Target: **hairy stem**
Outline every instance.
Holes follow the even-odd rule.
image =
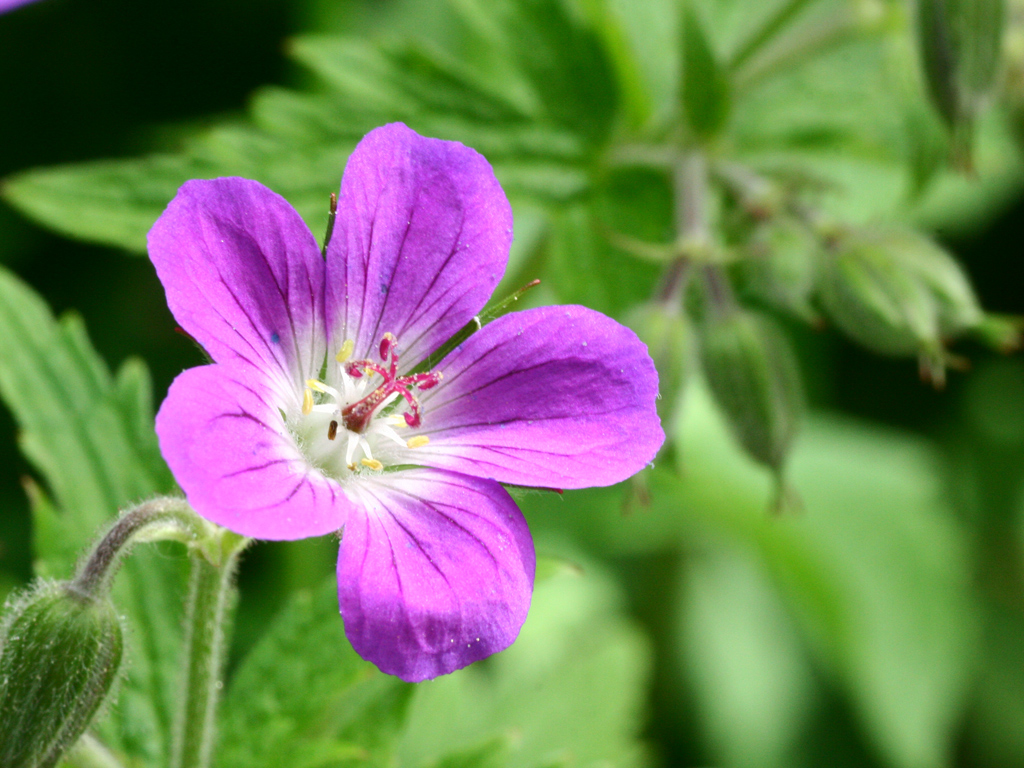
[[[160,497],[143,503],[124,514],[98,543],[68,588],[70,593],[85,598],[91,598],[106,587],[121,558],[131,544],[141,538],[153,539],[152,529],[161,528],[164,535],[156,537],[189,540],[197,535],[202,524],[182,498]]]
[[[217,548],[193,548],[191,560],[192,566],[186,612],[186,630],[182,684],[173,736],[170,768],[206,768],[210,765],[215,733],[215,715],[219,696],[230,614],[234,602],[236,569],[239,555],[248,540],[221,530]]]

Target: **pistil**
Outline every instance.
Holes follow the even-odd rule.
[[[402,376],[397,376],[398,360],[398,351],[395,337],[390,333],[385,333],[378,350],[382,361],[387,367],[370,360],[361,360],[345,363],[345,372],[354,378],[360,378],[364,375],[377,374],[385,381],[361,400],[344,407],[341,412],[342,421],[347,430],[356,433],[364,433],[376,410],[391,396],[397,394],[407,402],[409,410],[402,414],[406,425],[417,428],[421,423],[419,402],[413,393],[414,389],[427,390],[437,385],[443,379],[440,372],[420,373]]]
[[[443,377],[439,372],[420,373],[400,376],[398,372],[399,354],[394,334],[386,333],[374,351],[379,352],[380,359],[350,360],[355,344],[347,340],[335,356],[340,368],[340,375],[334,386],[318,379],[308,379],[302,396],[301,413],[305,425],[300,431],[314,461],[341,476],[363,470],[380,471],[394,458],[395,445],[403,450],[422,448],[430,442],[426,435],[414,435],[407,439],[399,436],[395,429],[420,426],[422,417],[416,390],[427,390],[437,385]],[[374,455],[379,449],[383,452],[384,460]],[[394,405],[400,406],[397,412],[392,412]],[[400,398],[406,402],[401,408]]]

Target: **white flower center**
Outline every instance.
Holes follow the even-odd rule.
[[[441,374],[436,372],[399,376],[397,372],[398,358],[395,336],[386,332],[379,347],[382,364],[369,360],[349,361],[354,345],[351,340],[345,341],[325,379],[334,381],[335,386],[316,379],[307,380],[303,396],[301,415],[289,420],[289,426],[307,460],[327,475],[341,481],[365,472],[380,472],[387,466],[416,462],[411,451],[428,443],[428,438],[422,434],[404,438],[396,430],[419,427],[421,422],[420,407],[413,390],[431,388],[441,381]]]

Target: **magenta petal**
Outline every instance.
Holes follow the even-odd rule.
[[[0,0],[0,14],[1,14],[14,9],[18,7],[35,1],[36,0]]]
[[[665,439],[656,411],[657,373],[644,345],[630,329],[595,311],[576,306],[535,308],[501,317],[466,340],[435,368],[445,376],[441,386],[422,395],[423,433],[431,438],[429,445],[416,450],[422,463],[513,484],[562,488],[605,486],[627,479],[652,460]]]
[[[264,370],[282,371],[298,382],[320,368],[324,353],[322,296],[324,266],[311,232],[286,200],[257,182],[238,178],[223,178],[210,181],[191,181],[184,184],[148,234],[149,254],[167,294],[168,304],[177,322],[206,349],[216,362],[225,362],[240,357]]]
[[[362,481],[352,491],[365,508],[365,513],[352,512],[344,530],[338,562],[339,602],[348,638],[357,652],[388,673],[413,683],[451,672],[508,647],[516,638],[530,608],[536,556],[525,519],[505,490],[496,483],[439,470],[414,469]]]
[[[286,429],[279,411],[267,399],[266,383],[260,380],[251,367],[235,363],[187,369],[174,380],[155,420],[162,453],[192,507],[202,516],[239,534],[265,539],[293,540],[340,530],[352,506],[338,485],[310,466]]]
[[[339,348],[346,339],[355,340],[355,357],[368,357],[386,331],[396,335],[406,367],[421,360],[468,322],[485,304],[505,271],[512,235],[512,210],[487,161],[479,153],[457,142],[423,138],[402,124],[390,124],[368,133],[350,156],[343,176],[336,227],[328,249],[326,298],[331,349]]]

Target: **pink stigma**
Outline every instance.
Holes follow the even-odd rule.
[[[345,364],[346,374],[358,379],[364,375],[377,374],[384,379],[383,383],[365,397],[342,410],[342,420],[345,427],[356,434],[364,432],[377,408],[392,394],[397,394],[406,400],[409,410],[403,414],[406,424],[412,428],[421,425],[420,407],[412,389],[427,390],[437,385],[442,379],[442,374],[438,372],[420,373],[402,376],[397,376],[398,354],[396,339],[391,333],[385,333],[379,345],[380,358],[387,367],[370,360],[357,360]]]

